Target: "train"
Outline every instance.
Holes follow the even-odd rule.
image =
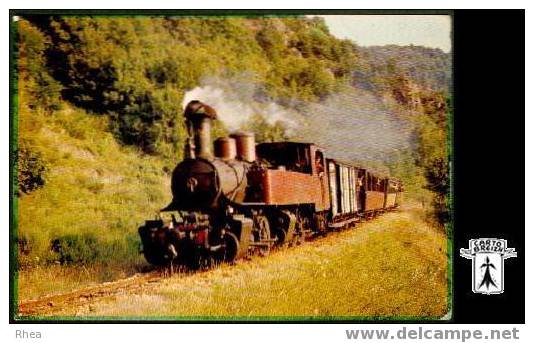
[[[398,208],[402,200],[403,185],[400,180],[378,174],[361,166],[328,157],[322,148],[313,143],[289,142],[255,143],[254,135],[246,132],[237,132],[217,139],[212,143],[211,128],[217,117],[215,108],[194,99],[185,106],[184,116],[188,134],[185,146],[185,158],[172,170],[171,181],[172,202],[158,212],[154,219],[148,220],[138,229],[142,244],[142,252],[149,263],[157,266],[180,265],[195,268],[207,263],[218,262],[231,263],[250,254],[266,255],[275,247],[291,246],[303,243],[309,237],[326,234],[330,231],[354,226],[355,222]]]

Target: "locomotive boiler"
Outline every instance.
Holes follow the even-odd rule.
[[[282,142],[256,144],[252,134],[241,132],[217,139],[212,146],[211,129],[212,121],[217,119],[217,113],[212,107],[199,101],[191,101],[186,107],[184,113],[188,134],[185,149],[185,159],[176,166],[172,173],[171,184],[172,202],[160,211],[155,220],[148,220],[139,229],[145,257],[149,263],[156,265],[182,264],[197,269],[202,263],[219,262],[231,262],[250,253],[268,254],[272,247],[299,244],[309,235],[324,234],[329,230],[346,227],[358,220],[399,206],[402,185],[399,180],[379,176],[361,167],[327,158],[322,149],[312,143]]]

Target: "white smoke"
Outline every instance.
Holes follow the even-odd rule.
[[[370,91],[351,87],[332,95],[318,103],[307,103],[292,101],[291,109],[284,107],[261,95],[261,88],[248,79],[238,78],[225,79],[207,78],[197,87],[186,93],[183,103],[184,108],[190,100],[199,100],[211,106],[217,111],[218,117],[230,131],[241,129],[254,114],[259,114],[270,124],[280,121],[286,125],[288,135],[293,136],[292,140],[313,143],[325,148],[328,156],[349,161],[375,161],[384,162],[397,153],[413,149],[414,144],[412,140],[413,126],[399,111],[394,102],[380,97]]]
[[[198,100],[209,105],[215,109],[219,118],[231,132],[242,128],[255,115],[261,115],[268,124],[272,125],[278,122],[282,122],[290,130],[296,126],[296,114],[286,109],[272,101],[265,99],[258,99],[258,86],[253,83],[246,80],[236,78],[227,80],[221,80],[213,77],[204,79],[199,86],[191,90],[186,93],[182,104],[184,108],[191,100]]]
[[[412,135],[414,126],[405,118],[401,118],[402,114],[394,104],[366,90],[352,88],[331,96],[320,103],[307,104],[302,110],[306,125],[301,128],[299,136],[317,144],[326,149],[329,156],[349,161],[379,161],[384,162],[394,155],[413,148]]]

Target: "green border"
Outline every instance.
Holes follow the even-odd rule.
[[[453,195],[454,183],[454,65],[452,62],[450,105],[448,120],[448,140],[449,174],[450,190],[447,198],[450,217],[450,222],[446,225],[448,264],[448,297],[447,301],[448,313],[443,317],[399,316],[397,317],[387,316],[260,316],[245,317],[235,316],[187,316],[165,317],[120,317],[106,316],[102,317],[40,316],[17,316],[18,302],[17,236],[18,220],[18,198],[15,193],[18,185],[16,160],[18,145],[18,77],[16,46],[17,26],[12,17],[18,15],[102,16],[166,16],[223,17],[287,17],[309,15],[383,15],[387,14],[422,15],[447,15],[451,17],[451,56],[454,57],[454,10],[405,10],[401,9],[373,10],[312,9],[308,10],[255,10],[251,9],[235,10],[160,10],[148,9],[144,10],[128,9],[111,10],[93,9],[82,10],[76,9],[61,9],[57,10],[43,9],[10,9],[9,14],[9,56],[10,124],[9,130],[10,150],[10,168],[9,172],[10,182],[10,224],[9,237],[10,247],[9,274],[10,286],[9,319],[11,323],[175,323],[306,323],[310,324],[324,323],[445,323],[454,320],[453,301],[454,241],[453,237],[454,217],[454,199]]]
[[[9,128],[9,163],[10,167],[9,174],[10,181],[9,186],[9,204],[10,210],[9,217],[10,221],[9,240],[10,249],[9,254],[10,291],[9,312],[11,321],[15,318],[18,305],[18,270],[17,266],[18,256],[17,240],[18,226],[18,198],[15,193],[18,188],[17,167],[16,161],[18,146],[18,111],[19,107],[18,90],[18,70],[17,65],[18,57],[15,38],[17,37],[17,30],[18,26],[12,21],[12,14],[10,10],[9,17],[9,82],[9,88],[10,96],[9,103],[10,107]]]

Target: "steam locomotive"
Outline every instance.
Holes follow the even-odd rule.
[[[173,198],[170,204],[160,211],[155,220],[148,220],[139,229],[145,260],[154,265],[167,265],[178,264],[196,268],[204,261],[232,262],[251,253],[268,254],[273,246],[286,246],[302,243],[308,236],[325,234],[329,231],[350,226],[363,217],[370,217],[399,206],[402,195],[402,185],[399,180],[380,176],[368,170],[352,164],[325,157],[324,150],[312,143],[282,142],[255,144],[254,135],[247,133],[237,133],[215,140],[213,154],[211,139],[211,124],[217,117],[216,111],[210,106],[199,101],[192,101],[186,107],[184,113],[188,134],[185,151],[186,158],[176,166],[172,173],[171,186]]]

